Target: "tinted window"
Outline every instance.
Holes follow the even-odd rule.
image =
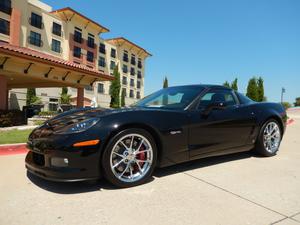
[[[236,96],[237,95],[239,100],[241,104],[245,104],[253,102],[251,99],[244,95],[238,92],[236,92]]]
[[[204,108],[209,105],[215,103],[221,102],[225,102],[227,106],[231,106],[236,104],[235,98],[234,97],[231,91],[221,90],[216,90],[214,91],[210,91],[206,93],[201,97],[198,108]]]
[[[191,103],[195,98],[203,89],[202,87],[197,87],[183,86],[181,87],[174,87],[166,88],[154,93],[151,95],[136,103],[134,106],[143,107],[155,107],[159,108],[178,109],[183,109]]]

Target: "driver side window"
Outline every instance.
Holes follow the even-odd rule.
[[[224,102],[226,105],[227,106],[231,106],[236,105],[236,101],[232,93],[232,92],[224,90],[217,90],[213,91],[210,91],[203,95],[200,100],[198,107],[198,109],[202,109],[212,104],[220,102]]]

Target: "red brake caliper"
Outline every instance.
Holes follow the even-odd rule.
[[[146,158],[146,153],[144,152],[137,154],[136,158],[139,160],[145,160]],[[139,170],[138,165],[134,165],[134,173],[139,172]],[[139,151],[143,151],[144,150],[144,146],[143,145],[141,146]],[[142,167],[144,163],[143,162],[139,162],[140,167]]]

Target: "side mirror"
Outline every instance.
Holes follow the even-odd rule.
[[[204,116],[208,116],[211,112],[211,111],[216,110],[222,110],[226,108],[226,103],[224,102],[213,102],[215,103],[210,104],[202,111],[202,115]]]

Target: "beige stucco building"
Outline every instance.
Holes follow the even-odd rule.
[[[0,109],[21,109],[26,103],[26,88],[35,87],[37,94],[42,100],[46,110],[55,110],[59,101],[61,91],[61,87],[68,87],[74,103],[80,106],[84,105],[89,106],[92,100],[96,100],[99,106],[108,107],[110,102],[109,90],[113,69],[117,64],[121,75],[122,88],[126,93],[125,101],[127,105],[131,104],[144,96],[145,59],[151,55],[144,49],[122,37],[104,40],[100,35],[109,31],[107,28],[70,8],[54,10],[49,6],[38,0],[1,0],[0,5],[0,86],[5,97],[0,97]]]

